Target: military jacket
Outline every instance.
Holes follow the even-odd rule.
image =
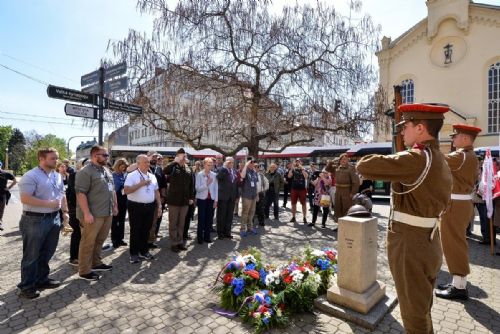
[[[374,180],[391,181],[393,204],[393,210],[421,217],[436,218],[445,210],[450,200],[452,185],[452,176],[444,156],[439,149],[439,141],[431,140],[416,145],[410,150],[390,155],[368,155],[359,160],[356,168],[361,175],[368,179]],[[418,180],[423,174],[426,164],[429,164],[427,175],[419,183]],[[426,158],[425,150],[430,156]]]
[[[350,184],[351,186],[351,192],[357,192],[359,185],[360,184],[358,175],[356,173],[355,169],[350,165],[346,166],[348,167],[337,166],[335,169],[334,173],[332,173],[335,178],[335,182],[336,184],[345,185]]]
[[[472,146],[469,146],[450,153],[444,156],[452,173],[453,181],[452,194],[471,194],[476,183],[478,167],[479,163],[477,157],[474,152]]]

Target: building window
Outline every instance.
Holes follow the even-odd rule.
[[[499,122],[500,116],[500,62],[495,63],[497,64],[493,64],[489,67],[488,74],[488,126],[488,133],[495,133],[500,132],[500,126]]]
[[[401,87],[402,103],[407,104],[414,103],[414,84],[413,80],[409,79],[408,79],[401,82]]]

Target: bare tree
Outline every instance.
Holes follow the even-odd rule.
[[[373,99],[369,95],[377,76],[369,60],[377,45],[378,32],[368,15],[354,20],[343,16],[330,5],[319,1],[312,6],[299,4],[284,7],[280,13],[274,11],[270,0],[179,0],[175,7],[169,7],[168,0],[138,0],[139,11],[155,15],[154,30],[150,37],[132,30],[123,41],[112,43],[114,53],[129,64],[129,75],[134,85],[130,93],[136,102],[144,105],[144,120],[160,131],[169,132],[197,149],[212,148],[230,156],[245,146],[253,156],[260,151],[282,151],[286,146],[310,143],[327,131],[353,137],[370,130],[374,119]],[[225,145],[218,145],[208,135],[214,131],[220,133]],[[159,101],[153,93],[160,84],[163,94],[169,97]],[[351,11],[360,11],[360,1],[351,1]],[[159,68],[167,69],[161,80],[156,80]],[[204,118],[203,126],[194,117]]]

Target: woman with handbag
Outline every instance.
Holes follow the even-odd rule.
[[[331,203],[331,198],[329,193],[329,189],[332,182],[331,178],[328,172],[327,173],[324,169],[320,174],[318,178],[312,182],[315,188],[314,194],[313,205],[313,215],[312,222],[307,225],[310,226],[315,226],[320,207],[324,208],[323,209],[322,224],[322,228],[325,228]]]

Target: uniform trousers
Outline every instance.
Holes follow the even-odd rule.
[[[242,204],[241,225],[240,229],[243,233],[243,231],[251,231],[253,227],[253,218],[255,214],[256,204],[257,199],[256,198],[252,199],[250,199],[242,197]]]
[[[345,216],[352,205],[351,187],[337,187],[335,192],[334,207],[334,218],[337,222],[339,218]]]
[[[108,237],[112,221],[112,216],[108,216],[104,217],[94,217],[94,221],[91,225],[82,221],[80,222],[81,232],[81,236],[78,259],[79,263],[79,274],[84,275],[88,274],[92,271],[92,267],[102,264],[101,257],[101,252],[103,244],[107,237]]]
[[[171,246],[177,246],[183,244],[183,237],[185,221],[188,210],[189,205],[181,206],[169,205],[168,206],[169,230],[169,237],[171,242]]]
[[[451,275],[465,276],[470,273],[468,250],[468,243],[466,237],[466,230],[471,218],[473,214],[473,205],[471,200],[451,200],[451,205],[441,217],[441,238],[443,253]]]
[[[431,316],[431,309],[433,301],[433,291],[435,282],[442,263],[442,253],[438,230],[431,241],[432,228],[421,228],[393,221],[392,227],[387,236],[387,246],[389,267],[394,280],[405,330],[408,334],[421,333],[433,333],[433,328]]]
[[[151,227],[156,211],[156,202],[154,201],[150,203],[141,203],[135,202],[128,200],[128,207],[130,231],[130,255],[146,254],[149,250],[148,245],[148,238]]]

